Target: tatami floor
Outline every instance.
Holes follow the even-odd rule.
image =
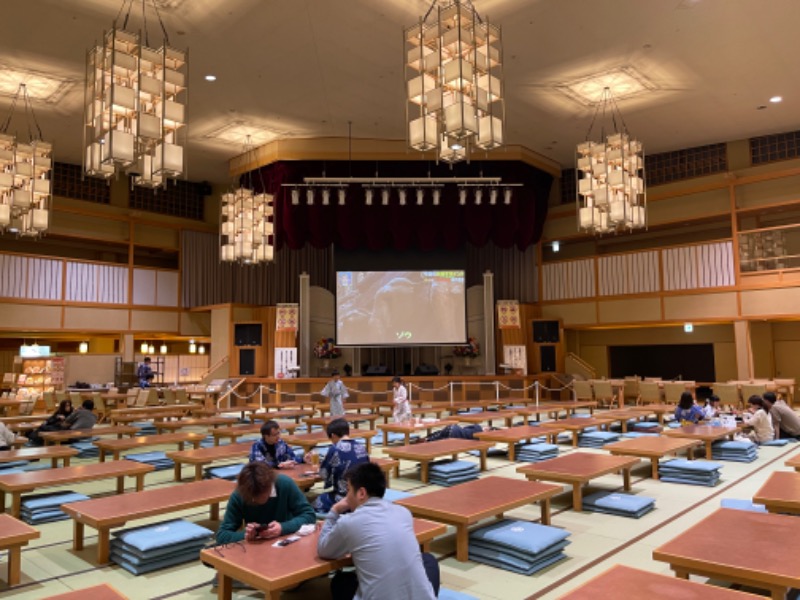
[[[719,507],[721,498],[749,499],[773,471],[790,469],[783,462],[800,451],[800,443],[783,447],[761,447],[757,461],[750,463],[724,462],[721,483],[714,488],[658,482],[651,479],[649,462],[642,461],[633,472],[631,493],[656,498],[656,509],[638,520],[589,512],[577,513],[568,508],[572,496],[568,492],[554,498],[552,525],[569,531],[571,544],[564,550],[568,558],[532,576],[524,576],[471,562],[460,563],[454,558],[455,540],[453,532],[433,542],[432,550],[440,561],[443,586],[483,599],[513,600],[529,598],[555,599],[618,562],[657,573],[671,574],[667,566],[652,559],[652,550],[688,528]],[[217,589],[211,586],[215,571],[195,562],[137,577],[114,565],[99,567],[94,564],[96,538],[88,528],[86,548],[78,553],[72,550],[72,521],[62,521],[38,526],[42,535],[22,551],[22,583],[11,590],[0,581],[0,596],[11,599],[35,599],[107,582],[132,599],[213,599]],[[441,488],[420,484],[414,464],[402,462],[400,478],[391,480],[393,488],[419,493]],[[328,598],[328,579],[320,577],[283,596],[290,600]],[[502,458],[489,458],[487,474],[512,478],[522,478],[515,471],[515,465]],[[71,490],[94,496],[105,494],[113,483],[104,482],[68,486]],[[622,476],[614,475],[596,479],[587,491],[621,489]],[[172,484],[172,470],[151,473],[145,480],[148,489]],[[168,514],[168,518],[181,517],[213,528],[204,509]],[[534,520],[539,518],[538,505],[507,512],[506,517]],[[236,589],[233,598],[263,598],[262,592]],[[0,554],[0,577],[5,578],[6,557]],[[561,444],[561,454],[574,451],[566,444]],[[373,448],[373,455],[381,456],[381,446]],[[603,452],[582,448],[581,452]],[[146,524],[144,519],[131,525]],[[84,461],[73,459],[73,465]],[[789,597],[797,598],[796,590]]]

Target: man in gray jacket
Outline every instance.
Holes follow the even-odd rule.
[[[62,427],[65,429],[77,430],[92,429],[97,421],[97,416],[92,412],[94,408],[94,403],[92,399],[83,400],[82,406],[69,415],[63,422]]]

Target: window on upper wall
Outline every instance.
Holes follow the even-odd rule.
[[[800,131],[793,131],[752,138],[749,140],[751,164],[756,165],[771,162],[796,158],[800,157]]]
[[[178,181],[169,181],[165,188],[152,189],[135,186],[130,193],[129,208],[171,216],[196,220],[200,221],[204,220],[204,193],[207,189],[207,184],[176,180]]]
[[[55,162],[53,170],[53,195],[101,204],[109,204],[111,196],[109,183],[105,180],[84,176],[82,166]]]

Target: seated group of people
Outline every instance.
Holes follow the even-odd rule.
[[[414,533],[413,520],[408,510],[383,499],[386,488],[386,478],[379,466],[370,462],[364,444],[350,439],[349,423],[341,418],[328,423],[326,431],[332,443],[320,465],[319,474],[329,489],[318,497],[312,506],[291,478],[280,473],[280,469],[291,467],[300,462],[313,463],[310,452],[298,458],[280,437],[280,427],[276,421],[267,421],[261,428],[262,438],[253,444],[249,462],[238,475],[236,488],[230,498],[216,538],[218,543],[253,543],[297,532],[302,526],[316,524],[315,508],[327,514],[318,539],[317,551],[321,558],[334,559],[351,554],[356,572],[337,572],[330,582],[333,600],[358,598],[363,600],[380,598],[390,600],[431,599],[439,594],[439,565],[432,555],[421,552]]]
[[[758,443],[764,443],[775,439],[788,438],[800,438],[800,416],[781,399],[772,392],[765,392],[762,396],[754,395],[747,400],[747,408],[741,414],[743,423],[752,428],[750,432],[738,437]],[[684,392],[675,411],[675,419],[680,422],[697,423],[703,420],[712,420],[720,415],[719,400],[718,396],[712,395],[707,399],[704,407],[697,405],[691,393]]]
[[[31,431],[28,436],[31,442],[35,445],[42,445],[44,442],[40,434],[43,432],[69,430],[85,430],[92,429],[97,422],[97,417],[94,413],[94,402],[90,398],[83,401],[81,407],[74,409],[71,400],[65,399],[60,402],[55,412],[40,426],[35,430]]]

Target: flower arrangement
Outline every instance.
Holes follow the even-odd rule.
[[[475,358],[480,355],[480,345],[475,337],[469,337],[466,345],[456,346],[453,349],[453,355],[468,358]]]
[[[332,359],[339,358],[342,354],[341,349],[336,347],[332,338],[321,338],[316,343],[313,351],[315,357],[322,359]]]

